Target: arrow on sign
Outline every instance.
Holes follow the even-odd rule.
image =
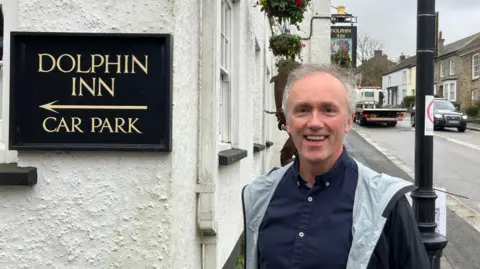
[[[54,104],[58,102],[59,101],[58,100],[42,105],[38,106],[41,108],[51,111],[55,113],[59,112],[55,110],[66,109],[85,109],[106,110],[147,110],[147,106],[140,106],[118,105],[66,105]]]

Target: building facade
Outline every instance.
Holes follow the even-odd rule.
[[[463,110],[474,103],[478,98],[480,86],[479,76],[480,64],[479,54],[480,50],[480,32],[451,43],[444,45],[444,40],[440,31],[438,39],[438,52],[435,62],[434,91],[437,96],[448,99],[459,106]]]
[[[415,96],[416,72],[416,56],[406,58],[402,55],[398,64],[382,75],[382,88],[386,93],[386,104],[396,106],[401,105],[405,96]]]
[[[272,152],[269,148],[276,131],[276,117],[263,112],[275,110],[271,77],[276,74],[275,61],[268,47],[271,28],[263,12],[250,1],[240,0],[199,1],[195,0],[97,1],[74,0],[66,2],[23,0],[0,0],[4,14],[4,39],[2,109],[2,148],[0,162],[19,167],[28,167],[36,173],[36,183],[31,186],[0,186],[1,219],[0,268],[158,268],[213,269],[222,268],[229,260],[243,230],[243,224],[240,194],[243,186],[270,169]],[[172,114],[172,151],[167,153],[30,151],[9,150],[10,83],[8,79],[11,73],[10,31],[114,33],[171,33],[173,37]],[[305,33],[312,32],[303,51],[303,62],[330,62],[330,19],[311,20],[313,14],[330,17],[330,1],[314,0],[302,24]]]

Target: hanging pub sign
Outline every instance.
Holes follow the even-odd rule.
[[[348,54],[353,67],[356,67],[357,49],[357,26],[331,26],[331,54],[335,54],[336,51],[342,50]]]
[[[129,34],[13,32],[11,38],[10,129],[9,147],[13,150],[121,150],[144,151],[171,151],[172,130],[172,36],[168,34]]]

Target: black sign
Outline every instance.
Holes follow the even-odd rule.
[[[172,37],[167,34],[122,34],[13,32],[11,50],[10,123],[10,149],[17,150],[123,150],[146,151],[171,151],[172,130]]]
[[[356,67],[357,49],[357,26],[331,26],[331,53],[334,54],[337,50],[342,50],[348,53],[353,67]]]

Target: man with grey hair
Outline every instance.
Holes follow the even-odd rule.
[[[282,106],[286,119],[286,128],[297,149],[295,160],[287,165],[275,168],[245,187],[242,192],[242,199],[245,228],[245,269],[381,269],[428,269],[430,265],[414,216],[405,195],[416,187],[410,182],[373,171],[349,156],[344,146],[344,137],[352,126],[355,101],[355,94],[343,75],[333,67],[309,64],[300,66],[290,73],[284,93]]]

